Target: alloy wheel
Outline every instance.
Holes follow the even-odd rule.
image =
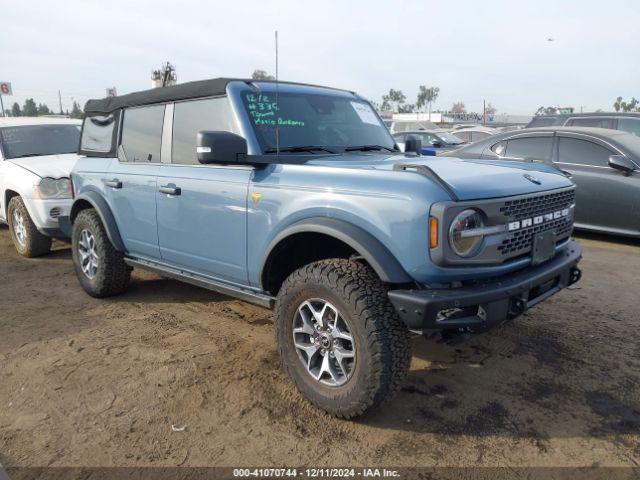
[[[299,358],[309,375],[315,380],[327,386],[336,387],[344,385],[351,377],[355,369],[356,355],[355,343],[349,326],[346,319],[335,306],[323,299],[314,298],[304,301],[298,308],[293,320],[293,335],[294,345]]]
[[[14,210],[13,215],[13,228],[16,239],[21,246],[26,246],[27,240],[27,231],[23,214],[17,210]]]
[[[81,231],[78,243],[78,251],[80,258],[80,265],[83,272],[89,279],[93,279],[96,275],[99,264],[99,258],[96,251],[95,244],[95,239],[92,233],[87,228]]]

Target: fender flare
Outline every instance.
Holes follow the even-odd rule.
[[[115,249],[120,252],[127,252],[123,242],[114,216],[108,204],[98,192],[88,191],[76,196],[70,212],[70,219],[72,224],[80,210],[78,207],[80,201],[85,201],[92,205],[99,215],[108,237]]]
[[[262,280],[267,261],[274,249],[282,240],[299,233],[321,233],[332,237],[345,243],[358,253],[373,269],[382,281],[386,283],[409,283],[413,281],[392,253],[376,238],[372,234],[357,226],[345,221],[333,218],[323,217],[312,217],[294,223],[283,230],[271,241],[266,250],[267,254],[264,256],[260,270],[260,279]]]

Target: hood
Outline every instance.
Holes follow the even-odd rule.
[[[471,160],[448,157],[418,157],[403,155],[384,156],[380,155],[349,155],[349,159],[319,159],[309,163],[346,168],[358,168],[380,170],[389,170],[392,174],[405,175],[409,173],[393,171],[393,167],[398,164],[427,166],[453,191],[459,200],[469,200],[495,198],[539,192],[571,186],[572,182],[560,172],[541,165],[539,169],[535,169],[535,164],[526,164],[519,162],[511,162],[502,164],[488,163],[481,160]]]
[[[64,154],[8,159],[8,161],[25,169],[43,178],[47,177],[56,178],[69,177],[70,174],[76,162],[81,157],[73,152],[72,154]]]

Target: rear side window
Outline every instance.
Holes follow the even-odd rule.
[[[527,137],[523,138],[517,138],[508,140],[506,150],[506,155],[510,157],[514,157],[526,159],[543,160],[550,158],[552,141],[552,137]]]
[[[596,117],[592,118],[574,118],[570,119],[566,122],[566,126],[589,127],[602,128],[613,129],[613,118],[601,117]]]
[[[617,129],[631,133],[637,136],[640,136],[640,118],[618,118],[618,124]]]
[[[115,115],[111,114],[106,116],[91,116],[85,118],[83,126],[80,150],[83,152],[104,153],[108,153],[112,151],[113,141],[116,123]]]
[[[175,103],[174,110],[172,156],[172,163],[183,164],[199,164],[197,157],[196,148],[197,133],[202,130],[223,131],[238,133],[234,123],[227,97],[225,97]]]
[[[133,108],[125,110],[124,115],[121,143],[127,162],[156,163],[160,163],[160,154],[165,105],[156,105],[156,106]]]
[[[602,167],[608,166],[608,157],[616,153],[604,147],[590,141],[572,138],[560,137],[559,142],[558,158],[559,162]]]

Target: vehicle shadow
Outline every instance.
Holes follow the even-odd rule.
[[[620,236],[616,235],[593,232],[579,230],[574,232],[573,234],[577,239],[601,242],[612,244],[625,245],[635,247],[640,247],[640,239],[631,237]]]
[[[621,436],[640,432],[640,403],[620,388],[637,388],[638,379],[616,373],[610,368],[573,357],[571,346],[558,341],[551,332],[531,327],[531,322],[520,325],[512,323],[458,344],[417,337],[412,340],[413,354],[412,367],[407,381],[397,396],[384,408],[364,417],[362,423],[378,428],[444,435],[517,437],[531,439],[544,452],[546,440],[552,438]]]

